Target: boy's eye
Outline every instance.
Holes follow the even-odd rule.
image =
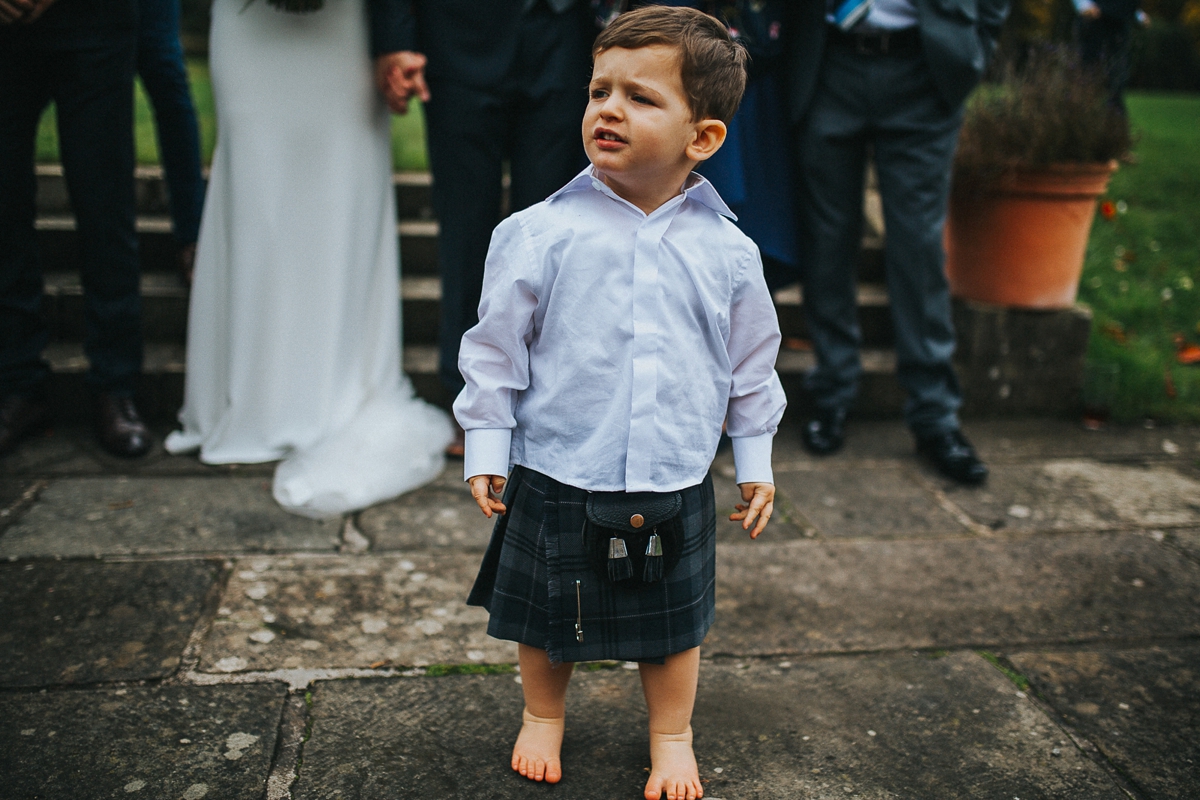
[[[653,105],[653,102],[648,98],[644,96],[635,94],[631,98],[635,103]]]
[[[606,98],[608,94],[606,90],[600,89],[592,89],[590,92],[590,97],[593,99],[601,99]]]

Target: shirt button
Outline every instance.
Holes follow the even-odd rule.
[[[644,517],[639,514],[634,514],[630,519],[630,525],[635,528],[640,528],[644,523]]]

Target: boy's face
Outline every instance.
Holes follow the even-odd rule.
[[[589,101],[583,120],[583,138],[587,155],[606,183],[619,195],[648,212],[678,192],[697,159],[690,149],[695,143],[699,126],[713,121],[695,122],[683,88],[677,48],[664,45],[653,45],[634,49],[612,48],[597,54],[589,90]]]

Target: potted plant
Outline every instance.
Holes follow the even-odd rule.
[[[1102,75],[1084,68],[1073,51],[1064,47],[1035,48],[1021,66],[1007,65],[1000,82],[983,86],[968,103],[956,155],[946,232],[947,274],[954,297],[1019,308],[1066,308],[1074,303],[1097,198],[1103,194],[1120,157],[1126,155],[1131,144],[1127,118],[1121,110],[1110,104]]]

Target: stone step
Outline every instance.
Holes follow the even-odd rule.
[[[432,181],[428,172],[394,173],[399,223],[397,228],[405,274],[437,274],[437,228],[430,201]],[[61,166],[56,164],[38,165],[38,226],[42,261],[48,271],[65,271],[73,268],[77,261],[73,218]],[[139,213],[138,226],[142,271],[175,271],[175,246],[167,213],[167,194],[160,167],[140,167],[135,170]],[[859,280],[878,283],[883,281],[883,232],[882,209],[877,191],[870,185],[864,194],[864,229],[863,248],[858,268]]]
[[[160,422],[174,419],[183,399],[186,349],[182,344],[169,342],[147,342],[145,349],[142,380],[137,390],[142,412],[149,419]],[[50,362],[53,373],[49,390],[57,418],[72,421],[84,419],[87,415],[89,394],[84,379],[88,363],[79,342],[53,342],[46,348],[45,357]],[[881,348],[867,348],[862,353],[864,371],[856,414],[863,417],[894,416],[902,404],[903,395],[894,377],[895,359],[892,351]],[[403,350],[403,366],[419,395],[432,403],[447,406],[454,398],[448,395],[437,376],[437,347],[431,344],[406,344]],[[805,410],[805,397],[802,387],[803,374],[815,364],[812,352],[785,350],[779,353],[777,369],[794,412]]]
[[[188,291],[174,273],[148,272],[141,277],[145,338],[154,342],[181,343],[186,339],[188,304]],[[80,341],[83,337],[83,292],[78,272],[46,274],[43,316],[54,342]],[[440,284],[437,277],[428,275],[406,275],[401,279],[400,296],[403,306],[404,341],[416,344],[435,344],[440,317]],[[858,314],[864,342],[869,346],[886,347],[894,340],[886,291],[881,285],[864,283],[858,286]],[[808,331],[802,310],[802,289],[796,285],[777,291],[775,298],[782,334],[789,339],[808,339]]]
[[[63,272],[78,268],[78,249],[75,218],[71,213],[41,215],[35,221],[41,262],[47,272]],[[176,269],[176,247],[169,218],[162,215],[140,215],[136,222],[139,244],[139,256],[143,272],[175,273]],[[397,223],[397,232],[405,271],[413,274],[437,275],[437,221],[406,219]]]
[[[173,273],[144,273],[141,278],[141,291],[143,300],[144,334],[147,341],[182,344],[186,337],[188,308],[188,291]],[[49,328],[52,341],[61,342],[82,341],[84,328],[82,284],[77,273],[52,273],[45,276],[45,292],[43,300],[43,318]],[[436,342],[439,313],[440,285],[435,276],[406,276],[401,280],[400,297],[403,302],[404,340],[415,344],[430,344]]]
[[[397,205],[397,214],[400,219],[432,219],[431,190],[432,181],[429,172],[400,172],[393,175]],[[37,188],[37,214],[58,215],[70,213],[69,195],[61,164],[40,164],[36,166]],[[140,166],[135,169],[135,189],[138,214],[147,215],[165,215],[169,212],[168,193],[160,166]]]

